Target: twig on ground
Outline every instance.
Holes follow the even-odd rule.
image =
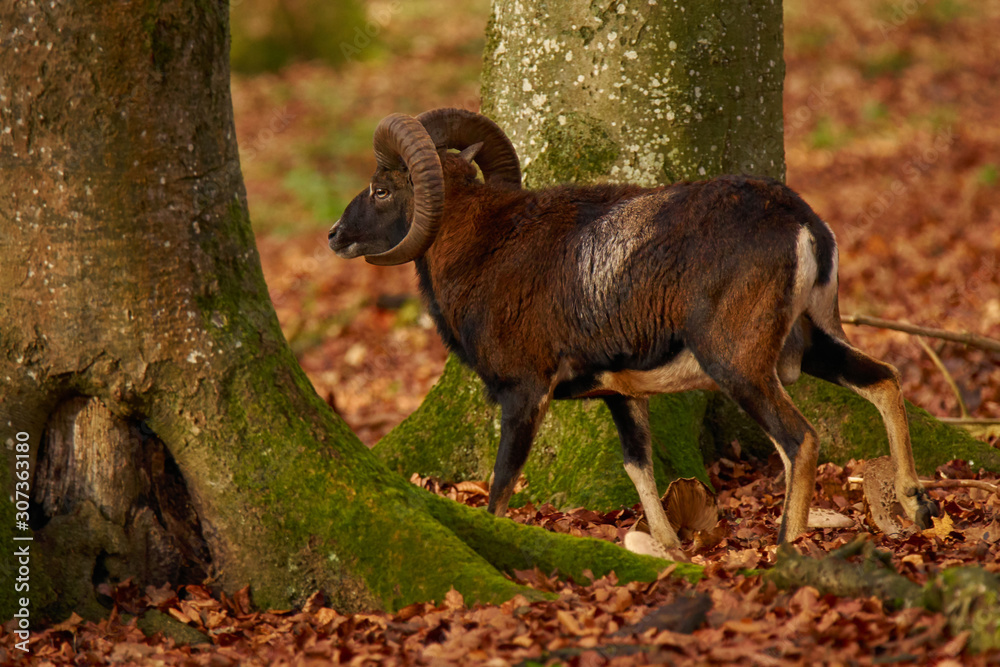
[[[920,478],[920,482],[927,488],[976,488],[990,492],[1000,494],[1000,486],[980,480],[956,479],[936,479]],[[847,480],[849,484],[855,485],[859,485],[863,484],[864,477],[850,476]]]
[[[917,337],[916,341],[930,358],[934,364],[943,375],[946,381],[956,398],[960,411],[961,417],[968,418],[969,414],[960,390],[956,382],[936,352],[924,341],[922,337]]]
[[[958,417],[960,418],[948,417],[939,417],[939,421],[958,426],[995,426],[1000,425],[1000,419],[992,418]]]
[[[971,417],[967,418],[960,417],[956,418],[946,417],[940,417],[940,421],[964,430],[973,437],[987,441],[991,438],[1000,438],[1000,419],[980,418],[975,418]]]

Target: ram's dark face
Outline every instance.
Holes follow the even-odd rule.
[[[329,246],[339,256],[346,259],[377,254],[395,247],[406,235],[413,212],[413,190],[407,171],[379,168],[373,177],[370,186],[357,195],[347,207],[340,219],[333,225],[328,234]]]

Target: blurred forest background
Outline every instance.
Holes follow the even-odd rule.
[[[234,0],[231,9],[233,32],[233,96],[240,152],[252,219],[272,297],[286,336],[313,383],[369,446],[415,409],[443,369],[445,351],[418,298],[413,266],[376,267],[335,257],[326,247],[326,231],[374,171],[371,136],[379,119],[392,112],[416,113],[445,105],[477,110],[488,0],[454,3],[431,0],[384,1]],[[822,4],[785,0],[785,141],[788,183],[835,229],[841,249],[841,307],[844,315],[858,313],[1000,338],[1000,89],[1000,2],[993,0],[884,1],[830,0]],[[930,356],[935,352],[954,380],[971,416],[1000,418],[1000,372],[995,355],[928,338],[930,353],[908,334],[849,325],[847,334],[863,349],[901,369],[906,397],[938,416],[960,416],[959,400]]]

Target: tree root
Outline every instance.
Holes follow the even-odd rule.
[[[847,597],[875,596],[890,608],[919,607],[946,614],[950,631],[954,635],[966,630],[970,631],[969,648],[976,652],[1000,648],[1000,577],[977,566],[947,568],[922,587],[899,574],[891,567],[889,553],[877,550],[863,534],[844,547],[819,560],[798,554],[793,547],[786,545],[778,550],[776,566],[763,575],[781,588],[814,587],[821,593]],[[847,559],[860,555],[860,562],[852,562]]]
[[[430,515],[454,533],[457,537],[496,569],[508,573],[537,567],[546,574],[556,572],[580,582],[586,581],[589,574],[598,578],[614,571],[620,581],[654,581],[670,563],[661,559],[632,553],[607,541],[577,537],[547,531],[542,528],[522,525],[506,519],[498,519],[482,509],[474,509],[428,493],[413,489],[422,496]],[[672,573],[694,583],[701,578],[703,567],[689,563],[678,563]]]

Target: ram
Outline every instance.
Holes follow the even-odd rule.
[[[884,419],[895,469],[895,492],[908,517],[925,528],[938,510],[917,480],[897,370],[851,347],[841,327],[837,295],[838,252],[832,231],[795,192],[774,180],[733,175],[649,189],[630,185],[558,186],[537,191],[521,190],[520,168],[513,146],[499,127],[485,116],[457,109],[438,109],[413,117],[395,113],[382,120],[373,134],[377,167],[368,188],[356,196],[329,232],[329,245],[339,256],[384,265],[415,261],[423,296],[445,344],[481,377],[492,400],[501,405],[501,435],[489,498],[489,512],[503,516],[539,425],[552,399],[599,398],[607,403],[619,434],[627,473],[635,484],[654,538],[671,550],[680,544],[661,506],[653,477],[648,396],[694,389],[720,389],[736,401],[771,437],[784,464],[787,490],[778,541],[791,540],[806,529],[818,453],[817,435],[781,386],[795,381],[801,371],[850,388],[873,403]]]

